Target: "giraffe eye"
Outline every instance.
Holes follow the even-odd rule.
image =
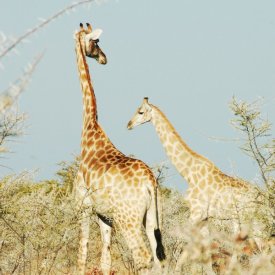
[[[95,39],[97,40],[93,40],[96,45],[99,43],[99,39]]]
[[[139,111],[138,114],[143,115],[144,113],[145,112]]]

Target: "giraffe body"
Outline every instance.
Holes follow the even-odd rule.
[[[91,83],[88,66],[86,62],[86,56],[92,57],[102,64],[106,64],[107,60],[97,43],[91,38],[101,32],[92,33],[90,25],[88,25],[88,30],[81,29],[75,36],[77,61],[83,97],[83,124],[81,142],[81,161],[75,184],[76,192],[76,197],[80,205],[84,206],[81,222],[81,228],[78,265],[78,274],[84,274],[87,254],[87,246],[89,235],[89,221],[88,212],[84,210],[92,207],[98,215],[103,244],[101,262],[101,268],[104,275],[110,273],[111,263],[110,247],[111,243],[111,224],[120,231],[132,253],[137,270],[149,270],[152,263],[152,253],[155,263],[159,264],[165,257],[161,239],[156,237],[159,232],[157,196],[157,182],[151,170],[142,161],[125,156],[111,142],[97,121],[97,110],[95,94]],[[146,231],[152,251],[147,248],[142,231],[144,218],[146,222]]]

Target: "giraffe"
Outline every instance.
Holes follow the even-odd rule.
[[[77,63],[82,91],[83,101],[83,122],[81,140],[81,157],[79,170],[75,182],[76,198],[79,204],[84,208],[80,223],[80,240],[78,258],[78,273],[84,275],[85,271],[89,233],[89,220],[88,211],[90,207],[98,215],[102,241],[102,253],[100,263],[101,269],[104,275],[110,274],[111,264],[111,256],[110,251],[112,226],[116,228],[122,235],[131,251],[136,268],[140,274],[148,272],[152,265],[152,253],[154,262],[160,267],[165,255],[159,223],[158,208],[158,185],[153,173],[147,165],[141,161],[124,155],[112,143],[98,122],[96,99],[90,77],[86,56],[96,59],[99,64],[107,64],[107,58],[98,45],[101,30],[92,30],[91,25],[87,23],[87,30],[80,23],[80,30],[75,35]],[[151,251],[147,248],[142,231],[143,222],[146,226],[146,234],[150,244]]]
[[[190,209],[190,220],[192,224],[202,226],[202,232],[205,237],[209,234],[207,227],[201,224],[209,218],[219,218],[221,219],[228,218],[229,213],[233,220],[233,232],[240,231],[238,219],[239,217],[232,215],[233,212],[237,214],[245,207],[248,211],[251,206],[251,202],[255,199],[256,195],[254,187],[242,179],[232,177],[225,174],[211,161],[195,152],[182,140],[180,136],[161,110],[157,107],[149,103],[148,98],[146,97],[126,127],[130,130],[141,124],[151,121],[170,160],[180,174],[188,184],[186,199]]]

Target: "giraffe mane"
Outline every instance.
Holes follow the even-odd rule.
[[[178,139],[182,146],[193,155],[197,158],[198,158],[205,161],[209,163],[209,165],[214,167],[218,169],[219,170],[212,161],[211,161],[207,158],[199,154],[194,151],[186,144],[178,133],[175,128],[168,119],[165,115],[158,107],[151,104],[150,104],[152,107],[156,109],[166,122],[170,128],[170,131],[173,132]]]

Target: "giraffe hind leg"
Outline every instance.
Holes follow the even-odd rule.
[[[142,229],[142,221],[139,223],[133,223],[130,228],[126,225],[128,224],[123,221],[120,221],[116,220],[118,228],[124,239],[125,240],[128,247],[132,253],[133,258],[134,262],[136,268],[139,273],[141,272],[143,273],[151,269],[152,265],[152,257],[150,252],[148,249],[144,240],[144,235]]]
[[[153,204],[151,204],[146,214],[146,221],[145,226],[146,230],[146,234],[148,238],[153,255],[154,259],[154,262],[159,266],[161,266],[160,261],[163,261],[165,258],[164,248],[162,244],[162,238],[160,229],[158,227],[156,217],[156,213],[155,208]]]
[[[165,254],[164,247],[162,243],[162,237],[160,227],[159,218],[161,210],[160,203],[160,195],[158,191],[159,190],[155,190],[149,193],[152,195],[153,193],[156,197],[152,199],[149,207],[146,214],[146,222],[145,224],[146,232],[153,254],[154,258],[154,262],[157,263],[160,267],[160,261],[164,261],[166,257]]]

